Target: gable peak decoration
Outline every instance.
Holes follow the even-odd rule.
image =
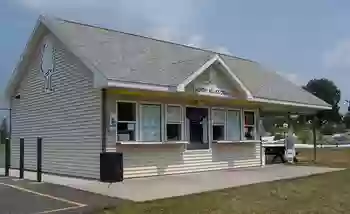
[[[54,55],[54,49],[52,43],[49,38],[44,38],[43,43],[41,49],[41,56],[40,65],[41,73],[43,74],[45,83],[44,81],[45,90],[46,92],[50,92],[53,91],[52,84],[52,74],[53,74],[55,70]]]

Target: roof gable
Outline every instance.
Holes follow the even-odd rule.
[[[187,47],[181,46],[177,46],[171,43],[167,43],[138,36],[91,26],[73,23],[61,20],[57,20],[47,19],[45,22],[54,33],[74,52],[82,59],[86,59],[86,63],[92,65],[92,69],[102,73],[109,80],[113,80],[161,85],[175,86],[182,82],[184,78],[196,70],[212,57],[212,53],[209,53],[203,50],[195,49],[189,51]]]
[[[251,93],[249,91],[242,83],[226,64],[224,62],[220,57],[219,55],[215,55],[213,58],[208,61],[196,71],[194,72],[181,83],[177,86],[177,90],[180,91],[185,91],[186,86],[193,82],[205,72],[210,72],[208,73],[212,74],[216,71],[211,71],[210,68],[214,66],[218,66],[222,68],[223,69],[220,69],[221,74],[223,74],[227,77],[231,84],[231,88],[232,88],[236,87],[238,90],[244,94],[245,98],[251,99],[252,97]]]
[[[220,63],[214,63],[207,68],[200,74],[190,82],[184,87],[184,92],[189,93],[201,95],[218,97],[223,98],[232,98],[236,99],[243,100],[247,99],[247,94],[237,82],[233,80],[231,76]]]

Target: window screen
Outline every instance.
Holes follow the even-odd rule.
[[[147,104],[143,104],[140,106],[141,122],[140,132],[141,136],[141,141],[154,141],[158,142],[162,141],[161,136],[161,105]]]
[[[240,111],[229,110],[227,114],[227,140],[241,140],[241,126]]]

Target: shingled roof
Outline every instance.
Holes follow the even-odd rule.
[[[322,108],[330,108],[327,103],[304,90],[300,87],[282,77],[275,72],[266,70],[259,64],[253,61],[210,51],[142,36],[65,20],[40,16],[39,21],[44,25],[74,53],[85,63],[102,73],[109,80],[113,80],[137,83],[152,84],[164,86],[177,86],[195,72],[209,60],[218,55],[248,90],[254,99],[265,99],[278,102],[283,101],[305,105],[311,105]]]

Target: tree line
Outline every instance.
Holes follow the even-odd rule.
[[[341,93],[340,89],[336,86],[334,82],[328,79],[324,78],[318,79],[313,79],[309,81],[306,85],[302,86],[302,89],[307,91],[322,100],[331,105],[332,109],[319,111],[316,115],[316,120],[313,120],[315,115],[298,115],[296,119],[292,121],[293,125],[297,131],[302,131],[298,133],[302,135],[303,130],[311,128],[312,123],[315,123],[316,127],[321,133],[326,134],[333,134],[339,132],[344,132],[346,128],[350,128],[350,106],[346,114],[342,115],[339,110],[340,110]],[[266,125],[270,131],[276,131],[283,123],[287,122],[285,117],[271,117],[269,118],[264,118],[264,126]]]
[[[328,123],[332,122],[338,124],[342,122],[343,118],[339,111],[340,108],[339,103],[341,99],[341,92],[339,88],[335,85],[333,81],[330,80],[325,78],[320,78],[322,79],[313,79],[308,82],[305,86],[302,86],[303,89],[309,92],[332,106],[332,110],[327,110],[319,111],[316,116],[317,117],[318,125],[321,126]]]

